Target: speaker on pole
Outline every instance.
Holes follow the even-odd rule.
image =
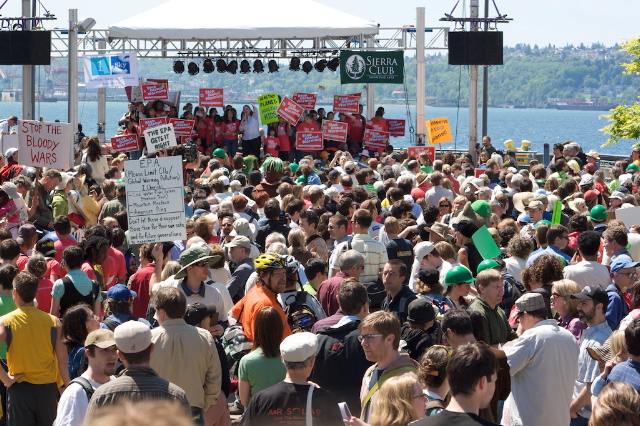
[[[448,37],[448,61],[449,65],[503,65],[503,33],[494,31],[490,32],[478,31],[470,32],[449,32]]]

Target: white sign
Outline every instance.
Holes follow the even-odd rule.
[[[1,145],[1,153],[5,153],[8,148],[13,148],[11,147],[19,148],[19,144],[18,135],[17,133],[13,133],[15,134],[0,135]]]
[[[145,141],[148,153],[150,153],[174,146],[177,146],[176,136],[175,135],[173,123],[169,123],[145,130],[144,133]]]
[[[27,120],[18,120],[19,163],[26,166],[43,167],[58,169],[65,169],[70,167],[72,143],[72,137],[71,124],[67,123],[31,121]]]
[[[136,52],[126,52],[122,53],[99,55],[83,56],[85,85],[87,89],[134,86],[138,86],[138,77],[137,56]]]
[[[129,230],[131,243],[138,244],[182,240],[186,240],[186,232],[182,160],[181,156],[174,156],[153,159],[133,160],[125,161],[126,191]]]
[[[623,222],[626,228],[630,228],[632,225],[636,225],[640,224],[640,207],[630,207],[628,208],[620,208],[615,210],[615,218]]]

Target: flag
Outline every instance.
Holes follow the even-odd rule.
[[[325,89],[325,86],[321,85],[319,85],[318,89],[322,91],[326,90]]]

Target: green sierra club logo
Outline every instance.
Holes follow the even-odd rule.
[[[377,52],[365,52],[341,51],[340,59],[341,84],[352,83],[379,83],[402,84],[404,80],[404,59],[402,51],[392,52],[393,51]]]

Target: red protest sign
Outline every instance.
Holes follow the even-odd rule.
[[[169,80],[167,79],[148,79],[145,81],[158,84],[169,84]]]
[[[144,133],[145,130],[165,124],[167,124],[167,118],[165,117],[156,117],[158,118],[154,118],[140,119],[139,121],[140,133]]]
[[[407,152],[409,156],[413,156],[417,158],[421,153],[426,152],[427,152],[431,161],[431,162],[435,161],[435,146],[416,146],[412,147],[407,147]]]
[[[395,119],[386,119],[388,130],[391,136],[405,136],[405,132],[406,122],[405,120]]]
[[[224,107],[224,89],[204,89],[200,88],[199,91],[199,105],[206,108],[213,107]]]
[[[116,151],[124,152],[133,151],[139,149],[138,135],[133,134],[131,135],[124,135],[118,136],[111,138],[112,149]]]
[[[346,142],[348,129],[348,124],[345,122],[323,120],[322,128],[323,134],[324,139],[342,142]]]
[[[306,152],[322,150],[323,146],[323,133],[314,131],[304,131],[296,133],[296,149]]]
[[[475,171],[475,177],[478,178],[483,174],[485,173],[486,169],[478,168],[476,168]]]
[[[344,113],[356,114],[359,113],[359,109],[360,95],[334,95],[333,111],[337,113],[341,112]]]
[[[371,129],[365,129],[363,141],[364,147],[369,149],[378,150],[383,150],[386,146],[390,137],[389,132],[380,131]]]
[[[300,117],[304,113],[304,108],[286,96],[281,102],[276,112],[279,115],[289,122],[294,124],[297,123]]]
[[[293,101],[307,110],[314,109],[317,99],[317,94],[303,93],[299,93],[297,92],[293,94],[292,99]]]
[[[191,136],[195,124],[195,120],[191,120],[177,119],[172,118],[168,121],[174,125],[174,132],[176,136]]]
[[[169,96],[169,86],[165,82],[160,84],[145,84],[141,85],[142,94],[144,101],[157,100],[168,100]]]

